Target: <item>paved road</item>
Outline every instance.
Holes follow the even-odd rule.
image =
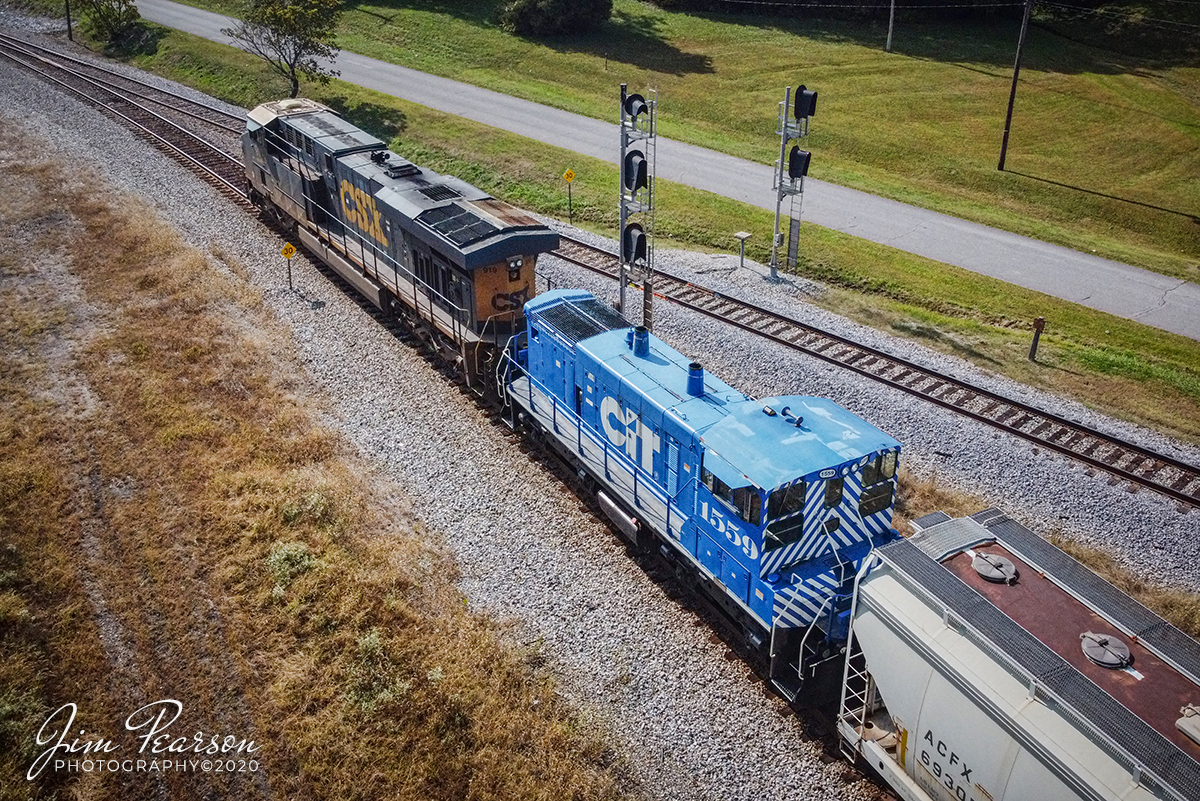
[[[832,184],[809,179],[805,188],[804,217],[807,221],[1177,333],[1200,340],[1200,285],[1115,262]],[[343,80],[589,156],[616,162],[617,125],[600,121],[343,51],[335,62]],[[659,177],[773,210],[772,167],[659,137],[656,169]],[[220,30],[231,25],[229,18],[163,0],[138,0],[139,11],[147,19],[215,41],[230,43]],[[730,234],[737,228],[736,221],[730,221]]]

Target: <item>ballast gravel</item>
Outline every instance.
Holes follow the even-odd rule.
[[[407,488],[415,511],[458,557],[462,589],[473,606],[512,623],[515,636],[539,649],[583,714],[604,727],[647,796],[666,799],[864,799],[880,797],[879,788],[825,758],[795,717],[788,716],[697,617],[681,608],[630,559],[620,542],[567,487],[408,346],[398,341],[313,268],[298,260],[293,273],[297,291],[287,289],[279,238],[174,163],[102,116],[42,86],[22,70],[0,63],[1,116],[47,141],[47,150],[96,170],[120,188],[143,198],[198,248],[240,263],[271,309],[293,330],[293,340],[278,346],[297,349],[309,372],[300,379],[328,410],[327,424],[340,430],[375,466]],[[1200,588],[1194,541],[1200,519],[1147,492],[1128,493],[1066,461],[920,402],[665,304],[656,307],[656,333],[737,387],[756,396],[799,393],[830,396],[905,442],[904,464],[981,494],[1043,533],[1055,528],[1107,548],[1144,573],[1175,584]],[[969,365],[841,320],[804,302],[818,287],[799,281],[770,284],[758,268],[737,269],[736,258],[660,251],[660,266],[893,350],[906,357],[937,365],[1101,427],[1168,448],[1156,435],[1097,417],[1085,409],[981,373]],[[548,256],[539,265],[556,286],[579,286],[611,299],[616,288]],[[1196,461],[1196,450],[1178,446],[1180,455]],[[213,269],[229,269],[215,257]]]

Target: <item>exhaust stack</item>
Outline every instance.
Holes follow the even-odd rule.
[[[704,394],[704,372],[701,364],[697,362],[691,362],[689,366],[688,383],[687,388],[688,394],[697,397],[702,397]]]
[[[649,353],[649,330],[644,326],[639,326],[634,329],[632,343],[634,355],[638,357],[648,357]]]

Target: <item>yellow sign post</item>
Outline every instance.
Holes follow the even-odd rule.
[[[293,284],[291,264],[291,260],[297,252],[297,249],[290,243],[286,243],[280,252],[286,259],[287,267],[289,289],[294,289]]]
[[[571,189],[575,174],[572,169],[567,169],[567,170],[562,177],[568,184],[569,223],[573,225],[573,206]]]

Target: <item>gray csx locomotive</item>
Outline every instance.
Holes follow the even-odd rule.
[[[480,392],[490,386],[495,354],[522,324],[523,304],[535,294],[536,256],[558,247],[558,235],[529,215],[458,179],[422,168],[390,152],[382,141],[359,129],[323,105],[301,98],[264,103],[250,112],[241,144],[251,200],[283,227],[294,231],[302,244],[331,267],[376,306],[400,317],[458,366],[467,384]]]

